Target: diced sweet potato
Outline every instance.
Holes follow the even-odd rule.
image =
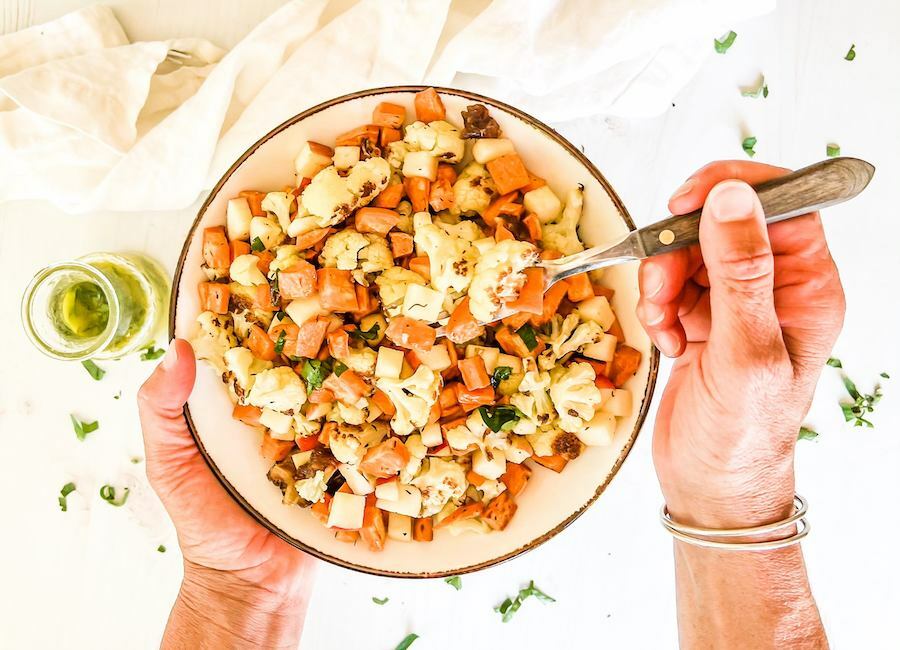
[[[372,119],[373,124],[383,127],[399,128],[404,124],[406,112],[404,107],[398,104],[387,102],[381,102],[374,108]]]
[[[316,291],[317,283],[317,277],[316,268],[308,262],[301,260],[290,267],[278,272],[278,282],[279,292],[282,298],[289,301],[298,298],[304,298],[310,296]]]
[[[453,523],[481,516],[485,509],[482,503],[476,502],[458,508],[436,525],[433,528],[438,529],[443,528]]]
[[[507,489],[513,497],[518,496],[524,489],[532,473],[531,469],[523,464],[507,463],[506,471],[501,477],[501,481],[506,485]]]
[[[413,539],[416,541],[425,542],[429,542],[433,540],[433,522],[430,516],[425,518],[418,518],[414,520],[413,529]]]
[[[414,104],[416,116],[417,120],[427,123],[438,120],[444,120],[446,116],[445,108],[437,92],[434,88],[428,88],[415,95]]]
[[[501,194],[507,194],[526,186],[530,183],[530,179],[527,170],[518,154],[508,154],[490,161],[486,165],[489,173]]]
[[[641,352],[629,346],[620,344],[617,348],[608,369],[608,376],[617,388],[623,386],[626,381],[638,371],[642,357]]]
[[[217,314],[224,314],[228,313],[228,309],[230,294],[229,286],[224,284],[211,282],[202,282],[198,287],[201,309],[205,311],[211,311]]]
[[[482,521],[494,530],[504,530],[515,513],[517,509],[517,505],[508,490],[499,494],[498,496],[491,500],[481,515]]]

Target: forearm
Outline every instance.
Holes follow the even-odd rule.
[[[186,563],[184,580],[169,618],[162,643],[164,650],[187,648],[298,648],[309,597],[309,589],[294,589],[286,592],[264,589],[241,578],[232,572],[218,571]]]

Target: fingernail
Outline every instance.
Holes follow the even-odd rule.
[[[720,222],[731,222],[745,220],[752,216],[757,203],[757,198],[753,189],[745,183],[740,181],[725,181],[715,186],[706,199],[706,205],[713,218]]]
[[[655,327],[662,323],[665,317],[665,312],[663,307],[654,303],[646,302],[643,311],[643,316],[645,320],[645,324],[649,327]]]
[[[662,271],[658,265],[651,262],[645,262],[642,268],[641,273],[643,281],[643,289],[645,297],[651,298],[657,295],[663,287],[664,279]]]
[[[678,188],[674,192],[669,199],[670,201],[676,199],[689,193],[693,190],[696,184],[696,179],[692,177],[686,181]]]
[[[173,341],[170,345],[164,357],[162,364],[163,369],[167,371],[173,369],[177,364],[178,359],[178,355],[176,347]]]
[[[655,337],[655,341],[657,346],[664,355],[669,357],[673,357],[678,353],[680,346],[680,340],[676,334],[670,331],[661,331]]]

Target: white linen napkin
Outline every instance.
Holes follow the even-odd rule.
[[[201,39],[130,43],[110,8],[94,5],[53,21],[0,37],[0,201],[45,198],[67,212],[78,213],[99,209],[130,211],[178,209],[193,203],[247,147],[280,122],[316,103],[355,90],[393,84],[426,83],[470,89],[509,102],[546,121],[558,122],[600,113],[640,118],[661,112],[712,50],[712,38],[741,20],[772,10],[773,0],[359,0],[294,0],[270,16],[228,53]]]

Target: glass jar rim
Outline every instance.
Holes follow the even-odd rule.
[[[120,307],[118,297],[110,280],[96,268],[83,262],[72,260],[52,264],[40,270],[33,276],[24,293],[21,305],[21,319],[27,335],[37,349],[51,358],[63,360],[83,360],[106,348],[114,338],[118,327]],[[109,316],[104,331],[85,347],[71,352],[61,352],[42,338],[34,326],[32,316],[32,304],[38,288],[57,273],[74,270],[82,272],[101,288],[109,309]]]

